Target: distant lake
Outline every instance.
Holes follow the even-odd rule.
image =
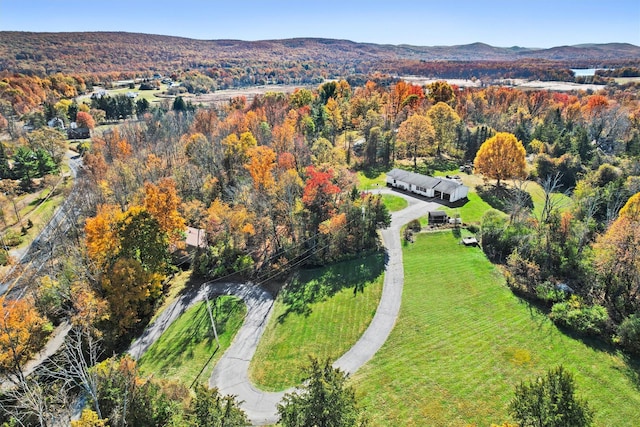
[[[571,70],[574,74],[575,77],[590,77],[595,75],[595,72],[599,69],[593,68],[589,68],[585,69],[571,69]]]

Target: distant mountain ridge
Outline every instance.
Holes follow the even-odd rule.
[[[277,40],[246,41],[238,40],[199,40],[180,37],[122,32],[76,32],[46,33],[1,31],[0,36],[0,70],[16,71],[31,70],[42,73],[57,71],[78,73],[145,70],[178,68],[182,69],[233,65],[250,61],[266,63],[276,63],[289,61],[337,64],[357,64],[361,62],[400,61],[515,61],[527,59],[574,62],[576,66],[596,66],[605,61],[640,61],[640,47],[628,43],[585,44],[542,49],[519,47],[496,47],[481,43],[451,46],[386,45],[325,38],[297,38]]]

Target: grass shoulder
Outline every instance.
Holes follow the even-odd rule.
[[[169,327],[139,360],[139,366],[142,373],[170,380],[176,380],[188,385],[195,381],[206,383],[212,368],[229,346],[244,320],[246,313],[246,306],[238,297],[222,296],[209,302],[209,307],[213,316],[220,343],[219,349],[215,340],[206,301],[200,302],[189,309]]]

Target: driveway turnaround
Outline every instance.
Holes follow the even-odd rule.
[[[222,283],[211,282],[197,290],[186,293],[171,304],[129,349],[129,353],[137,360],[167,328],[175,320],[191,306],[204,299],[205,295],[226,294],[241,297],[247,306],[247,314],[244,322],[230,346],[215,366],[209,381],[210,387],[217,387],[222,394],[228,394],[236,396],[253,425],[263,425],[274,424],[278,421],[277,406],[286,392],[266,392],[259,390],[252,385],[248,377],[249,364],[255,353],[257,346],[272,313],[274,298],[269,292],[258,286],[250,284]],[[350,374],[355,372],[376,354],[385,342],[394,326],[400,309],[404,279],[400,233],[401,227],[410,221],[426,215],[429,210],[436,210],[441,206],[437,203],[422,201],[399,192],[392,193],[408,200],[409,206],[403,210],[393,213],[391,226],[381,232],[387,255],[387,263],[382,294],[376,313],[367,329],[354,346],[332,365]],[[386,193],[390,190],[378,190],[379,193]]]

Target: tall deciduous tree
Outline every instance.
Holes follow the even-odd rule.
[[[455,94],[452,87],[447,82],[443,81],[437,81],[427,85],[427,96],[432,102],[436,103],[443,102],[449,104],[455,100]]]
[[[450,153],[454,150],[454,145],[456,138],[456,128],[461,120],[457,113],[447,104],[443,102],[439,102],[427,111],[427,115],[434,129],[434,139],[437,147],[436,151],[438,155],[442,151],[446,151]]]
[[[600,280],[600,293],[607,307],[612,318],[617,321],[621,321],[629,315],[640,312],[640,219],[635,219],[630,212],[629,206],[633,206],[633,201],[624,206],[627,208],[609,228],[605,234],[598,239],[594,248],[596,256],[595,264]]]
[[[253,180],[254,189],[259,190],[267,190],[273,187],[275,183],[272,171],[276,165],[276,153],[270,147],[264,146],[257,146],[249,149],[249,162],[244,166],[250,173]]]
[[[640,192],[629,198],[629,199],[619,212],[620,217],[626,217],[632,220],[636,221],[640,221]]]
[[[306,171],[308,176],[303,192],[302,201],[308,209],[312,219],[311,224],[311,232],[315,233],[319,224],[328,218],[335,208],[335,198],[341,189],[332,182],[334,175],[333,170],[322,171],[318,170],[312,166],[309,166]]]
[[[476,170],[489,178],[497,180],[497,186],[500,186],[501,180],[508,179],[522,178],[526,177],[526,152],[522,143],[516,139],[514,134],[503,132],[499,132],[494,136],[485,141],[479,149],[474,161],[474,166]]]
[[[428,117],[420,114],[414,114],[401,124],[398,131],[398,139],[406,143],[408,151],[413,158],[414,170],[417,170],[417,156],[425,154],[432,143],[435,135],[434,129]]]
[[[18,384],[23,383],[25,378],[24,373],[24,365],[41,346],[46,335],[47,321],[38,313],[30,298],[24,298],[17,300],[7,300],[3,295],[0,299],[0,373],[8,379]]]
[[[77,113],[76,120],[78,127],[83,128],[94,129],[95,125],[95,122],[93,118],[89,113],[81,111]]]
[[[182,240],[182,234],[186,228],[185,221],[178,209],[181,203],[180,197],[178,196],[175,181],[170,178],[162,178],[157,185],[152,183],[146,183],[144,188],[145,192],[144,207],[158,222],[162,231],[168,235],[171,245],[178,245]]]

